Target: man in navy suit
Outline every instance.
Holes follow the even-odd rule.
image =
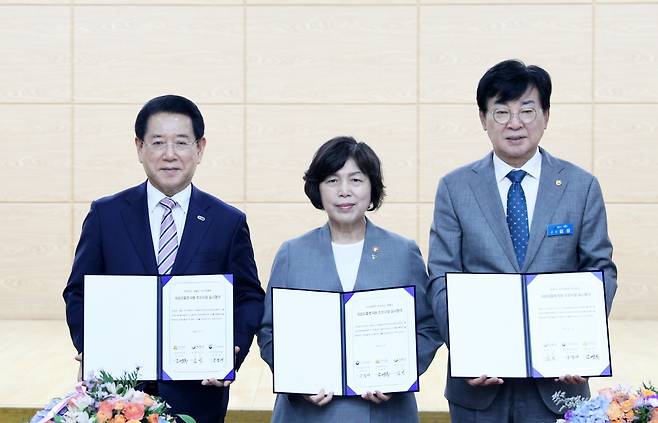
[[[599,183],[593,175],[573,164],[555,157],[538,145],[548,125],[552,85],[549,74],[538,66],[528,66],[517,60],[506,60],[489,69],[481,79],[477,91],[480,122],[494,149],[483,158],[449,173],[440,180],[436,195],[433,224],[431,228],[428,265],[430,278],[430,292],[435,316],[447,338],[446,291],[445,272],[514,273],[566,272],[599,269],[604,271],[606,304],[609,313],[617,285],[617,271],[612,259],[612,246],[608,236],[605,207]],[[579,395],[589,398],[589,389],[585,379],[577,375],[565,375],[556,379],[502,379],[492,374],[468,380],[447,376],[446,393],[452,421],[459,423],[554,423],[561,412],[550,396],[557,391],[564,391],[568,397]],[[472,310],[473,319],[486,319],[487,313],[497,313],[493,303],[489,310]],[[549,229],[558,225],[573,229],[557,236]]]
[[[195,187],[191,183],[196,167],[201,161],[206,144],[203,117],[194,102],[179,96],[167,95],[152,99],[143,106],[135,121],[135,144],[138,156],[147,176],[147,182],[93,202],[83,225],[70,276],[63,294],[66,304],[67,321],[74,346],[79,353],[83,351],[83,281],[86,274],[128,275],[189,274],[234,274],[234,318],[237,368],[243,362],[262,317],[264,293],[259,283],[249,231],[244,213]],[[158,382],[157,391],[171,406],[174,413],[189,414],[199,423],[216,423],[224,420],[229,397],[228,382],[208,379],[201,381]]]

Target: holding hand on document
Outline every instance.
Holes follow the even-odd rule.
[[[570,384],[580,384],[585,383],[589,380],[588,379],[578,375],[564,375],[557,378],[553,380],[556,382],[560,382]]]
[[[82,353],[78,353],[78,354],[74,356],[74,359],[79,362],[79,366],[77,376],[77,381],[80,382],[82,381]]]
[[[304,399],[313,404],[319,407],[324,406],[330,402],[333,398],[334,393],[332,391],[326,392],[322,388],[319,393],[315,395],[303,395]]]
[[[373,402],[377,404],[387,401],[391,398],[391,394],[383,394],[383,393],[379,391],[375,391],[374,393],[370,392],[367,392],[361,395],[361,398]]]
[[[478,386],[484,386],[499,385],[504,383],[504,380],[502,378],[492,377],[488,377],[487,375],[483,375],[477,378],[467,380],[467,383],[471,386],[477,387]],[[586,383],[588,379],[578,375],[564,375],[554,379],[555,382],[560,382],[570,384],[579,384]]]
[[[486,386],[499,385],[504,383],[504,380],[501,378],[493,377],[489,377],[486,375],[481,375],[480,377],[472,379],[467,380],[468,384],[475,387],[478,386]]]
[[[210,379],[203,379],[201,383],[202,385],[207,386],[209,385],[219,387],[227,387],[233,382],[230,380],[226,380],[226,381],[213,378],[208,378]],[[234,349],[236,355],[239,353],[240,349],[237,345]],[[236,360],[237,362],[237,358],[236,356]]]

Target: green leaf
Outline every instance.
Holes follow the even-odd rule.
[[[181,419],[184,423],[196,423],[195,419],[188,415],[182,414],[178,414],[177,417]]]

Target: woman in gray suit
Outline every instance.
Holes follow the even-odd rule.
[[[416,306],[418,366],[421,373],[427,369],[437,349],[442,343],[426,295],[428,278],[422,257],[415,242],[378,227],[365,217],[365,212],[378,209],[385,195],[380,162],[373,150],[366,144],[349,137],[337,137],[326,142],[316,153],[304,177],[306,194],[315,208],[327,211],[328,223],[301,236],[283,243],[274,260],[265,303],[265,312],[258,338],[262,359],[273,369],[271,287],[295,288],[343,292],[414,284],[416,288]],[[288,423],[303,422],[338,422],[343,423],[418,422],[418,415],[414,393],[401,393],[385,394],[378,391],[365,393],[360,397],[337,397],[323,389],[315,395],[278,394],[271,421]]]

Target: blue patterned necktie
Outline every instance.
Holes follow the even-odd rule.
[[[513,182],[509,189],[507,197],[507,222],[518,264],[520,268],[523,266],[529,239],[529,233],[528,216],[525,195],[522,187],[521,182],[527,173],[522,170],[517,170],[509,172],[506,177]]]

